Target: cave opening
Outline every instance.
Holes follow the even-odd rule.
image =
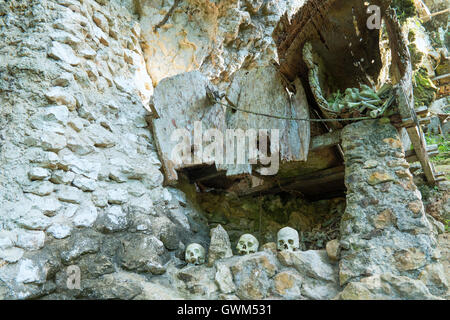
[[[387,118],[401,133],[404,150],[409,150],[412,143],[417,151],[404,152],[408,162],[420,160],[425,168],[428,160],[422,157],[420,135],[413,131],[416,127],[402,128],[405,118],[415,119],[416,113],[408,104],[412,94],[409,74],[410,58],[394,15],[380,2],[385,14],[379,28],[370,29],[365,26],[368,18],[367,3],[356,1],[309,1],[291,20],[281,19],[272,35],[277,45],[279,60],[275,65],[239,71],[234,74],[226,93],[216,93],[207,79],[193,72],[163,80],[155,90],[153,105],[161,119],[154,120],[153,130],[157,139],[166,143],[159,146],[167,183],[174,185],[185,191],[204,212],[210,229],[220,224],[227,230],[233,243],[244,233],[254,234],[262,244],[275,241],[277,231],[286,226],[296,229],[300,234],[302,250],[323,249],[328,241],[339,237],[339,225],[346,203],[345,166],[340,134],[342,128],[351,123],[351,119],[363,114],[347,113],[348,122],[323,122],[319,120],[334,118],[321,107],[311,82],[310,73],[303,52],[306,43],[310,44],[314,54],[318,56],[318,83],[326,100],[337,90],[345,91],[349,88],[363,89],[363,85],[371,87],[378,92],[390,78],[393,88],[390,94],[398,109]],[[281,140],[280,165],[276,175],[264,176],[259,173],[260,166],[247,163],[242,166],[225,166],[209,161],[177,165],[170,160],[171,145],[166,142],[171,139],[162,132],[172,125],[176,128],[186,126],[188,134],[193,134],[195,120],[208,120],[208,127],[233,128],[279,128],[285,140]],[[187,81],[193,82],[192,92],[184,92],[177,103],[181,112],[175,116],[164,97],[166,87],[173,90]],[[257,113],[277,115],[281,114],[294,118],[307,117],[307,121],[268,119]],[[291,137],[300,140],[293,143]],[[236,110],[236,105],[245,109]],[[216,119],[224,119],[222,124]]]

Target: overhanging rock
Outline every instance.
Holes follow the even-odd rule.
[[[315,102],[312,88],[315,86],[308,81],[308,69],[301,55],[306,43],[310,43],[313,51],[320,58],[316,62],[320,71],[318,79],[324,97],[328,98],[334,92],[348,88],[359,88],[363,83],[372,87],[380,86],[382,69],[388,69],[389,78],[396,87],[396,105],[403,122],[409,123],[403,131],[407,132],[419,160],[429,183],[436,184],[434,170],[429,160],[426,150],[426,144],[414,108],[411,61],[406,40],[403,35],[394,10],[390,6],[391,0],[379,0],[368,2],[357,0],[327,0],[323,1],[315,0],[309,0],[290,20],[286,18],[282,19],[274,32],[274,37],[277,44],[280,61],[280,71],[291,81],[301,76],[312,107],[321,106],[320,101]],[[380,50],[380,28],[368,28],[367,24],[369,19],[374,13],[369,8],[369,4],[376,5],[379,9],[379,14],[389,41],[390,58],[383,61],[387,65],[383,66]],[[330,128],[337,129],[343,126],[339,123],[330,123]],[[332,117],[327,112],[320,108],[325,119]]]
[[[307,67],[302,58],[301,53],[305,42],[310,41],[314,49],[323,59],[327,71],[330,75],[338,78],[338,86],[342,89],[348,88],[360,83],[370,84],[369,78],[376,79],[382,66],[379,48],[379,29],[370,30],[366,25],[369,15],[364,1],[314,0],[309,0],[290,21],[284,19],[275,31],[275,37],[278,47],[281,71],[292,81],[300,74],[306,76],[308,72]]]

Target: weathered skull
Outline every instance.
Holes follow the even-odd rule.
[[[299,237],[298,232],[294,229],[290,227],[285,227],[281,229],[280,229],[278,233],[277,234],[277,247],[278,251],[297,251],[299,248]]]
[[[205,250],[201,245],[196,243],[192,243],[187,246],[185,254],[185,261],[188,263],[192,264],[197,265],[205,263]]]
[[[249,234],[245,234],[240,237],[236,248],[241,255],[253,253],[257,252],[259,247],[259,243],[258,241],[253,235]]]

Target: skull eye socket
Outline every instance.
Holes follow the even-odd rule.
[[[241,240],[239,243],[240,246],[243,246],[244,244],[243,240],[242,242]]]
[[[194,249],[194,252],[197,254],[199,254],[199,249]]]
[[[284,244],[284,241],[283,240],[279,240],[279,244],[282,245]]]
[[[292,245],[294,244],[294,241],[291,239],[289,239],[288,242],[291,246]]]
[[[253,245],[253,243],[251,242],[249,242],[247,243],[248,247],[252,247]]]

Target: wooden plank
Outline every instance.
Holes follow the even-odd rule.
[[[423,133],[419,124],[414,108],[414,101],[412,81],[412,72],[411,59],[407,45],[407,42],[403,34],[395,13],[392,8],[386,8],[384,18],[386,25],[387,32],[389,36],[389,44],[392,52],[397,52],[392,57],[391,67],[393,81],[398,80],[397,95],[399,113],[403,119],[412,120],[416,125],[405,127],[422,168],[429,184],[434,185],[436,182],[434,175],[434,171],[426,150],[426,145]]]
[[[341,130],[338,130],[334,131],[317,136],[312,137],[310,147],[310,151],[320,150],[321,149],[331,147],[337,145],[341,142]]]
[[[431,79],[438,88],[437,97],[438,98],[444,97],[449,95],[450,93],[450,73],[446,73],[448,74],[441,75]]]
[[[416,155],[422,166],[422,168],[429,183],[433,185],[437,182],[436,181],[434,175],[434,171],[429,158],[428,154],[426,150],[426,144],[423,137],[422,131],[420,127],[412,127],[406,129],[410,138],[415,151],[416,151]]]
[[[450,8],[449,8],[436,12],[432,13],[428,15],[426,15],[420,18],[425,22],[429,21],[432,18],[439,15],[446,13],[450,11]]]
[[[345,175],[345,166],[339,166],[333,168],[322,170],[302,178],[298,178],[295,182],[282,187],[285,189],[296,189],[300,187],[305,188],[316,185],[320,184],[327,183],[341,179],[344,179]]]
[[[148,104],[148,106],[144,106],[149,113],[150,113],[148,117],[149,117],[150,123],[152,119],[156,119],[160,118],[160,117],[154,105],[154,100],[153,102],[154,96],[151,96],[150,100]]]
[[[450,84],[439,85],[439,90],[437,96],[437,98],[442,98],[450,95]]]
[[[310,139],[309,106],[301,81],[297,78],[293,83],[296,91],[292,96],[287,92],[284,78],[275,66],[255,68],[250,71],[242,70],[236,72],[226,94],[228,104],[221,101],[220,95],[215,96],[213,86],[207,78],[198,71],[188,72],[164,79],[156,86],[153,97],[152,128],[167,184],[177,184],[179,170],[206,165],[214,165],[218,171],[226,171],[227,177],[237,177],[252,174],[254,161],[261,161],[262,155],[268,154],[261,149],[271,144],[267,151],[275,156],[279,155],[281,163],[307,161]],[[205,153],[212,139],[205,138],[208,129],[216,129],[213,134],[214,142],[221,152],[216,152],[212,155]],[[260,152],[255,159],[255,153],[250,153],[250,147],[258,148]],[[284,117],[288,119],[273,118],[269,115]],[[260,169],[263,174],[271,174],[264,169]],[[238,111],[233,111],[231,107],[239,107]],[[242,157],[236,157],[237,149]],[[290,120],[291,117],[304,120]],[[261,114],[250,113],[255,111]]]
[[[209,128],[216,128],[223,132],[224,125],[221,121],[224,117],[224,112],[221,106],[210,102],[207,97],[206,87],[210,84],[208,79],[198,71],[194,71],[181,74],[164,79],[156,86],[153,97],[153,104],[155,112],[160,117],[152,119],[152,127],[157,148],[162,164],[165,176],[165,184],[177,184],[178,176],[177,170],[203,164],[203,160],[201,156],[202,133]],[[184,160],[173,157],[173,152],[179,149],[178,147],[184,136],[187,138]],[[196,123],[200,124],[200,128],[196,128]]]
[[[303,176],[296,177],[292,179],[287,179],[280,183],[275,180],[264,181],[264,184],[259,186],[242,191],[237,194],[240,196],[247,196],[255,194],[275,193],[293,191],[304,189],[322,184],[330,183],[344,179],[345,175],[344,165],[317,171]]]
[[[400,126],[406,128],[410,127],[414,127],[416,125],[415,121],[411,118],[405,118],[407,119],[402,119],[401,122]]]
[[[418,159],[417,155],[414,154],[408,157],[406,157],[406,161],[410,163],[412,163],[420,160]],[[428,157],[432,157],[437,155],[440,153],[437,151],[431,151],[428,153]]]
[[[437,76],[431,79],[433,81],[439,81],[443,79],[450,78],[450,73],[448,73],[443,75]]]
[[[427,152],[433,152],[438,150],[438,145],[436,144],[432,144],[434,145],[428,145],[426,148]],[[405,153],[405,157],[415,156],[414,155],[416,154],[414,150],[407,150]]]
[[[309,105],[301,82],[298,77],[293,83],[296,91],[291,97],[286,90],[286,81],[284,77],[274,65],[260,67],[249,70],[239,70],[234,73],[232,81],[226,92],[227,101],[241,109],[235,112],[227,112],[226,119],[226,129],[251,130],[259,135],[261,130],[271,129],[267,133],[272,147],[276,146],[271,135],[277,130],[279,135],[277,143],[281,163],[307,160],[310,143],[310,122],[281,119],[250,113],[255,112],[270,115],[291,118],[309,119]],[[230,164],[223,164],[216,167],[220,170],[226,170],[229,177],[245,174],[252,174],[252,167],[249,162],[240,165]]]
[[[416,114],[420,116],[425,116],[428,112],[428,107],[426,106],[422,106],[416,109]]]
[[[430,123],[431,121],[430,117],[425,117],[427,118],[423,118],[419,119],[420,126],[421,125],[426,125]]]
[[[418,12],[419,17],[425,22],[431,19],[430,18],[431,13],[429,9],[426,5],[422,0],[414,0],[416,8]]]

